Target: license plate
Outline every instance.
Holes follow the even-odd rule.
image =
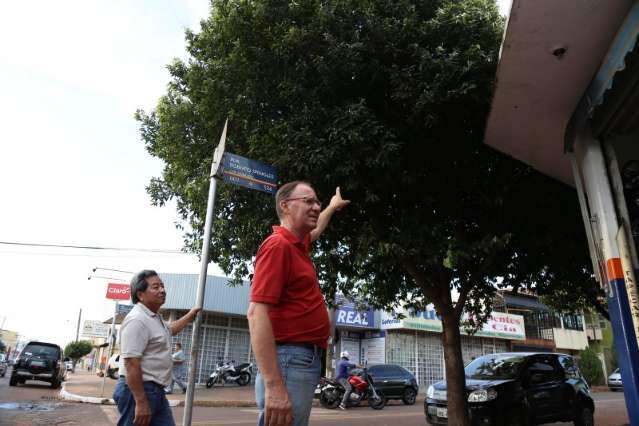
[[[314,391],[315,394],[320,394],[321,392],[321,388],[317,387],[316,388]]]
[[[436,413],[437,417],[446,418],[447,418],[447,408],[444,408],[438,407]]]
[[[41,361],[32,361],[31,364],[31,366],[38,367],[44,367],[46,365],[45,362]]]

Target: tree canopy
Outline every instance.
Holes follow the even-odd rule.
[[[72,342],[66,345],[64,352],[65,357],[68,357],[76,361],[91,352],[93,348],[91,341],[82,340]]]
[[[330,1],[212,0],[212,11],[199,33],[187,31],[188,61],[175,60],[169,67],[172,78],[155,111],[135,113],[148,152],[166,162],[162,176],[152,180],[147,189],[156,206],[175,198],[180,213],[193,229],[185,232],[185,248],[199,253],[205,215],[211,157],[225,119],[229,119],[227,151],[275,165],[281,183],[297,179],[308,180],[326,202],[338,185],[353,204],[336,215],[314,251],[315,266],[326,295],[332,295],[337,287],[346,294],[359,293],[376,307],[389,307],[403,300],[416,309],[432,301],[443,319],[445,345],[464,310],[482,321],[498,286],[527,287],[550,293],[564,282],[593,285],[582,223],[574,191],[483,145],[483,133],[490,104],[504,22],[493,0],[334,0]],[[252,256],[277,219],[272,196],[229,185],[219,185],[210,259],[237,277],[248,276]],[[452,363],[463,380],[459,359]],[[457,304],[451,297],[452,288],[460,296]]]

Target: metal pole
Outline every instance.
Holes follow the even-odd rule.
[[[76,331],[76,335],[75,342],[78,342],[79,337],[79,333],[80,323],[81,319],[82,309],[80,309],[78,319]]]
[[[203,232],[203,242],[201,258],[201,266],[198,284],[196,307],[202,309],[204,300],[209,259],[209,251],[214,213],[214,206],[217,182],[215,176],[219,167],[224,151],[228,119],[225,124],[219,144],[214,153],[210,176],[210,183],[205,224]],[[198,356],[200,328],[202,324],[202,310],[196,316],[193,325],[191,351],[191,355],[184,414],[183,417],[183,426],[190,426],[192,418],[192,409],[194,393],[196,370]]]
[[[115,325],[116,317],[118,310],[118,303],[116,300],[115,307],[112,322],[111,328],[111,332],[109,336],[109,344],[107,353],[106,362],[104,366],[102,386],[101,387],[101,397],[105,396],[104,395],[104,391],[105,381],[107,376],[109,359],[110,359],[113,342],[113,335],[115,332]]]

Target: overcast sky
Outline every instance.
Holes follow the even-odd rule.
[[[169,78],[165,65],[175,57],[184,57],[184,28],[199,29],[199,21],[208,15],[208,0],[68,0],[53,2],[48,0],[0,2],[0,128],[0,241],[91,246],[180,250],[182,246],[181,234],[173,226],[178,219],[173,203],[161,209],[151,206],[145,188],[151,177],[161,175],[162,164],[144,150],[133,114],[138,107],[150,111],[164,92]],[[74,339],[79,309],[83,309],[82,320],[104,320],[113,313],[114,303],[105,299],[106,283],[115,279],[88,278],[94,267],[134,271],[152,267],[161,272],[199,272],[199,263],[194,255],[24,247],[0,244],[0,328],[16,331],[26,339],[41,339],[64,345]],[[99,270],[94,274],[128,281],[130,274]],[[500,11],[506,15],[511,0],[500,0]],[[208,273],[220,273],[212,264]]]

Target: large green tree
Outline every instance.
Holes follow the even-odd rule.
[[[192,229],[185,231],[185,248],[199,252],[205,215],[210,161],[225,118],[230,122],[227,151],[276,165],[281,183],[299,178],[312,182],[321,198],[328,200],[337,185],[352,204],[337,215],[315,248],[314,260],[325,294],[358,293],[374,306],[391,308],[400,300],[417,309],[432,301],[442,318],[451,425],[468,424],[459,325],[463,311],[481,323],[490,308],[497,285],[546,289],[564,281],[591,281],[579,212],[573,191],[482,145],[482,137],[491,99],[503,24],[493,0],[300,0],[212,0],[212,11],[199,33],[187,32],[188,62],[175,61],[168,67],[173,79],[154,111],[136,113],[148,152],[166,162],[162,177],[151,180],[148,190],[156,206],[175,198],[179,211]],[[251,257],[276,220],[272,196],[229,185],[219,186],[210,259],[238,277],[249,275]]]

